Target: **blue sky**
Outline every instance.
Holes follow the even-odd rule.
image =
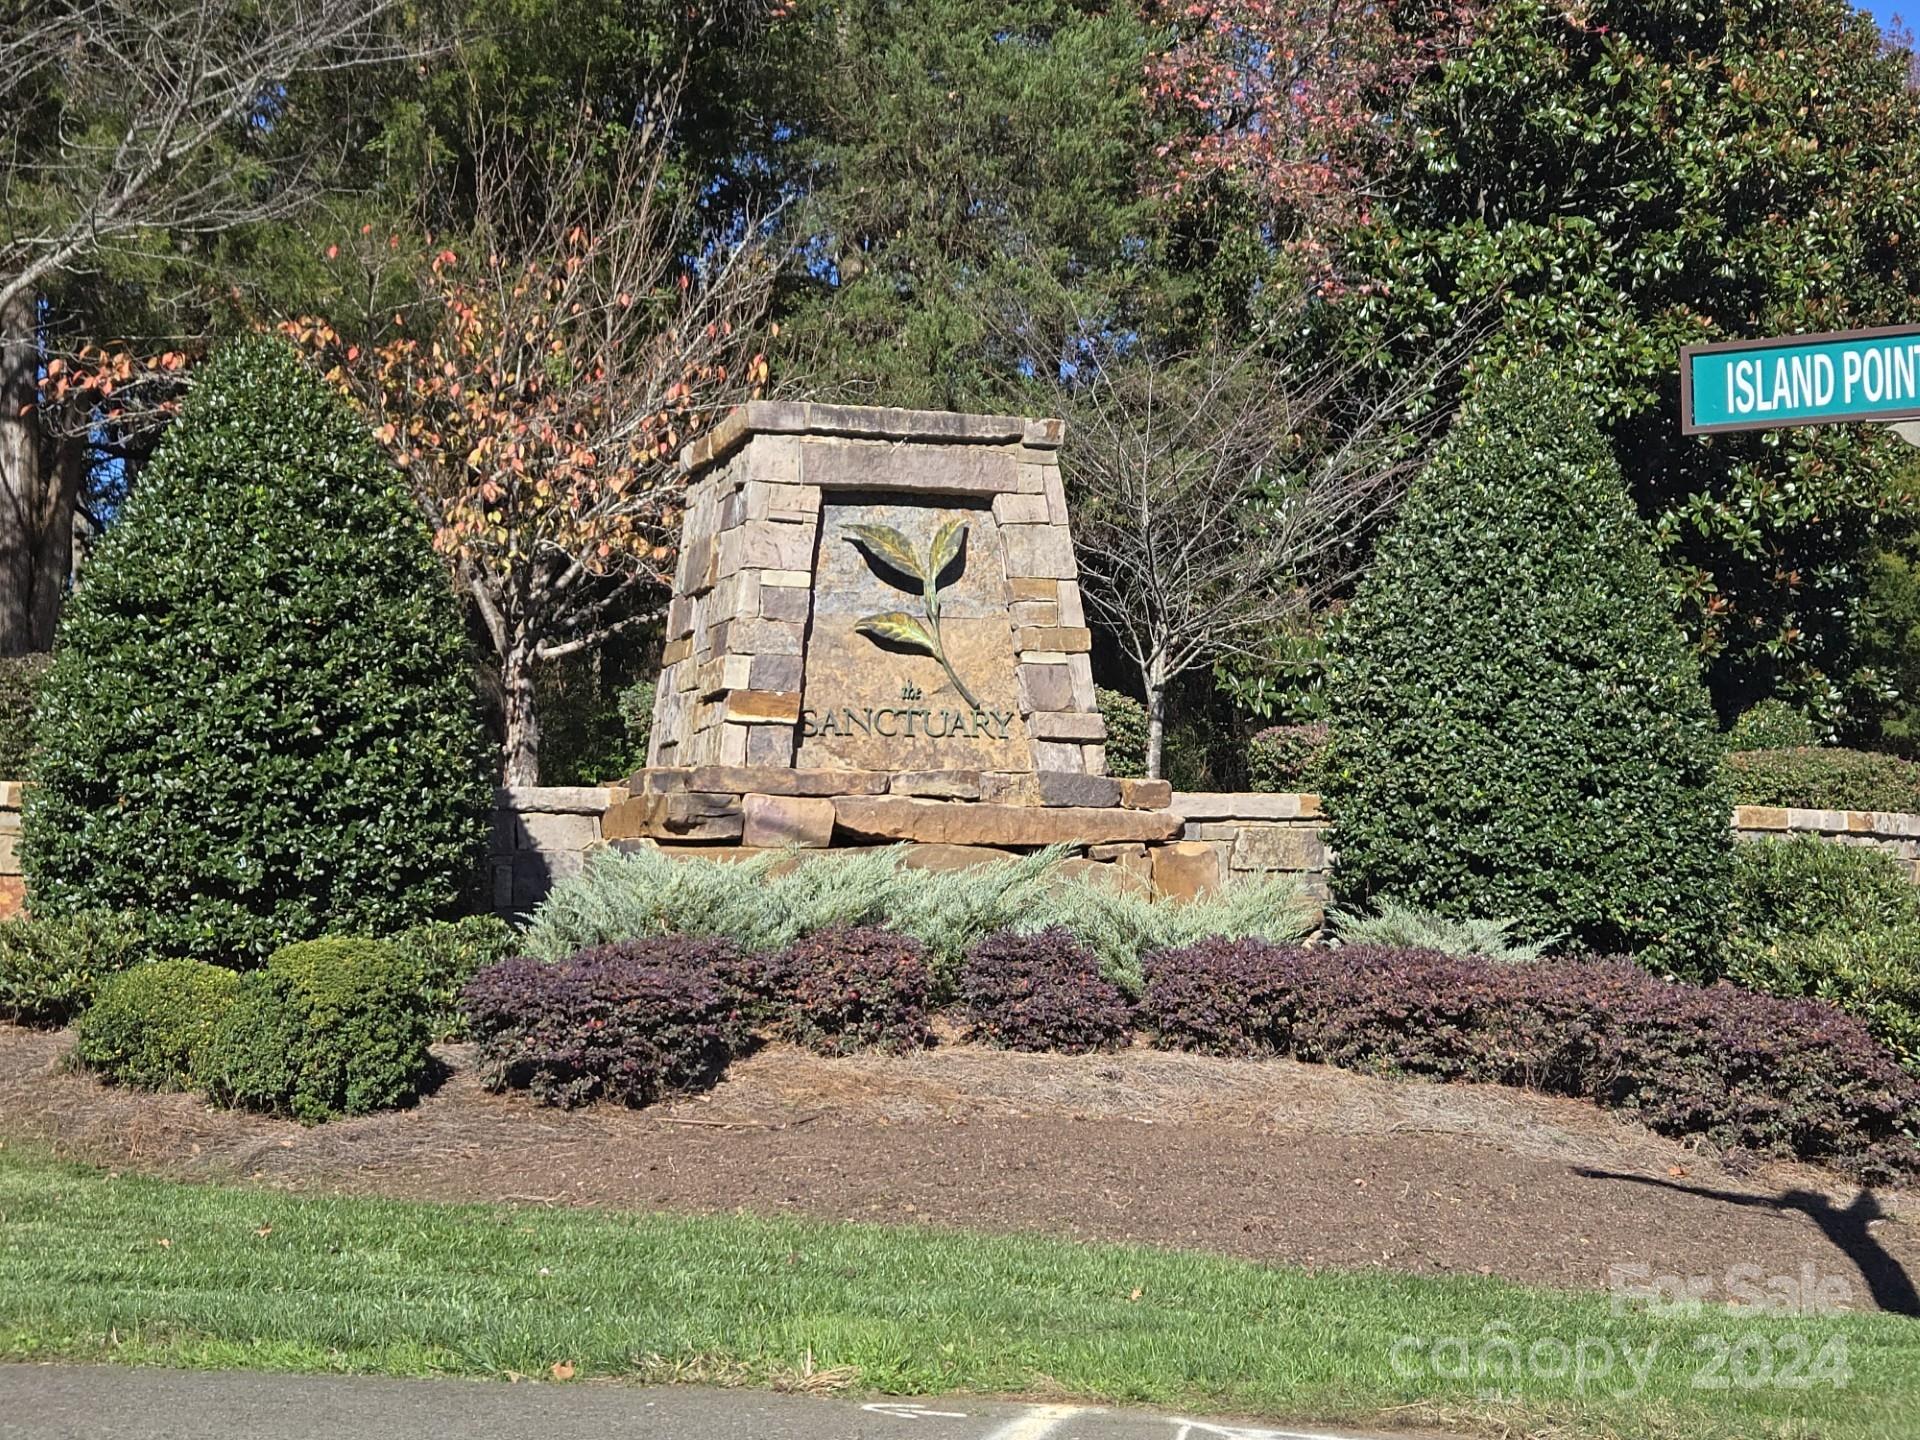
[[[1920,15],[1920,0],[1856,0],[1858,7],[1874,15],[1882,24],[1897,15],[1903,17],[1911,24],[1914,17]]]

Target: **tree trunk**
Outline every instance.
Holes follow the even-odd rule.
[[[1165,731],[1165,712],[1166,692],[1168,687],[1164,655],[1156,655],[1144,671],[1148,724],[1144,770],[1148,779],[1161,779]]]
[[[510,786],[529,786],[539,784],[540,727],[535,704],[534,677],[534,648],[531,643],[516,641],[502,657],[501,670],[505,732],[503,747],[503,783]]]
[[[15,655],[34,649],[35,579],[40,547],[40,525],[45,490],[39,456],[37,301],[30,291],[17,296],[0,311],[0,654]]]
[[[65,599],[75,578],[74,565],[75,526],[87,458],[87,443],[83,436],[68,434],[59,439],[54,464],[43,488],[44,505],[37,539],[31,621],[32,650],[51,650]]]

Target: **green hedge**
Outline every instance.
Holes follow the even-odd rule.
[[[1468,410],[1411,491],[1338,627],[1328,673],[1332,745],[1324,792],[1338,854],[1333,888],[1350,909],[1389,897],[1446,915],[1512,918],[1523,936],[1560,935],[1600,953],[1635,953],[1690,974],[1705,968],[1721,942],[1731,841],[1719,737],[1693,654],[1676,624],[1646,533],[1592,415],[1536,369],[1525,381],[1500,380]]]
[[[28,775],[36,732],[35,715],[39,693],[50,658],[45,653],[0,657],[0,780],[22,780]]]
[[[1139,778],[1145,775],[1149,720],[1145,705],[1124,692],[1103,687],[1096,690],[1097,707],[1106,727],[1105,749],[1108,775],[1125,778]]]
[[[86,1009],[101,981],[147,957],[148,949],[139,924],[133,916],[104,912],[83,912],[68,916],[22,916],[0,923],[0,1019],[35,1027],[58,1027]]]
[[[1728,731],[1726,741],[1729,751],[1810,747],[1817,743],[1817,737],[1811,718],[1781,699],[1768,699],[1754,705],[1741,714]]]
[[[482,969],[507,957],[516,948],[516,934],[508,924],[494,916],[473,916],[454,921],[429,922],[392,937],[392,943],[412,970],[427,1012],[430,1032],[435,1040],[464,1038],[467,1029],[457,1003],[460,993],[470,979]]]
[[[390,942],[335,937],[293,944],[273,954],[264,969],[245,975],[211,1042],[203,1068],[209,1090],[221,1104],[290,1115],[306,1124],[403,1105],[416,1098],[429,1073],[429,1011],[414,963]]]
[[[1825,999],[1857,1017],[1910,1070],[1920,1075],[1920,891],[1899,861],[1874,847],[1839,844],[1807,835],[1782,840],[1758,839],[1737,845],[1725,976],[1741,986],[1781,996]]]
[[[1728,755],[1727,765],[1736,805],[1920,813],[1920,763],[1881,753],[1833,748],[1798,748],[1741,751]]]
[[[201,1082],[204,1060],[218,1024],[234,1002],[241,979],[236,971],[192,960],[165,960],[133,967],[106,982],[77,1024],[75,1053],[81,1061],[111,1081],[146,1089],[188,1089]]]
[[[288,940],[337,930],[385,933],[452,911],[476,883],[491,799],[490,750],[480,721],[459,608],[418,513],[357,419],[278,341],[254,340],[231,346],[211,361],[67,608],[41,701],[37,779],[26,795],[25,865],[36,910],[143,909],[152,941],[169,954],[254,963]]]
[[[1329,741],[1329,728],[1322,723],[1266,727],[1254,735],[1248,744],[1247,763],[1249,788],[1256,793],[1319,792],[1325,783]]]

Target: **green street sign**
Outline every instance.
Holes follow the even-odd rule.
[[[1735,341],[1684,347],[1680,354],[1682,431],[1690,434],[1863,421],[1892,421],[1920,417],[1920,325]]]

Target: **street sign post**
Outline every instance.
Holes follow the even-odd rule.
[[[1807,425],[1920,419],[1920,325],[1733,341],[1683,347],[1680,358],[1682,431],[1690,435]]]

